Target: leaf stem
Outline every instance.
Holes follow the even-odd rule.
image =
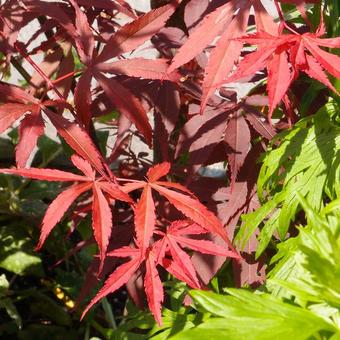
[[[275,0],[274,3],[278,13],[280,20],[285,28],[292,32],[293,33],[297,35],[301,35],[293,29],[293,28],[288,25],[285,19],[281,8],[277,1]]]
[[[117,325],[113,314],[112,309],[107,299],[107,298],[104,297],[101,302],[105,313],[106,318],[109,323],[111,328],[113,329],[117,329]]]
[[[57,80],[52,80],[52,82],[54,85],[68,78],[73,76],[77,76],[77,75],[82,73],[82,70],[78,71],[73,71],[61,77],[56,79]]]
[[[117,182],[118,181],[125,182],[133,182],[138,183],[142,182],[140,180],[136,180],[130,179],[120,178],[116,177]]]

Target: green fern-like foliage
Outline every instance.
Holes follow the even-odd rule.
[[[340,109],[335,101],[329,101],[316,115],[304,119],[299,122],[290,130],[279,134],[265,156],[258,180],[258,195],[263,204],[261,208],[250,214],[243,216],[244,223],[239,230],[236,240],[242,247],[261,224],[261,230],[259,236],[260,243],[256,255],[259,256],[265,249],[276,230],[281,240],[285,239],[288,230],[301,208],[298,197],[298,193],[302,195],[313,209],[319,211],[323,208],[325,200],[333,200],[339,196],[340,192],[340,126],[338,113]]]
[[[316,314],[330,322],[340,329],[340,199],[334,201],[324,208],[318,215],[305,200],[300,197],[301,203],[307,216],[308,224],[306,227],[299,227],[299,235],[284,242],[279,247],[279,251],[272,261],[275,266],[268,276],[267,286],[270,291],[274,295],[294,300],[299,305],[312,311]]]
[[[177,340],[212,339],[232,339],[243,340],[250,339],[259,340],[274,339],[278,340],[295,339],[301,340],[310,339],[330,339],[334,340],[340,338],[340,200],[334,201],[328,205],[319,213],[315,212],[301,195],[297,193],[297,198],[307,215],[308,223],[306,227],[299,226],[299,235],[281,243],[279,252],[273,261],[275,265],[265,286],[260,290],[253,292],[243,289],[226,289],[226,294],[220,294],[204,291],[191,291],[196,308],[204,313],[205,317],[203,322],[198,326],[179,333],[173,339]]]

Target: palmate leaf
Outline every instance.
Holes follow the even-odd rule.
[[[75,124],[53,111],[50,107],[66,108],[68,104],[49,100],[41,102],[29,93],[16,86],[0,83],[1,99],[2,100],[11,102],[0,105],[0,132],[4,131],[20,118],[26,116],[20,123],[19,133],[20,141],[16,149],[16,158],[18,166],[26,166],[27,161],[44,129],[44,121],[41,115],[43,111],[47,116],[59,133],[65,140],[80,156],[89,161],[100,174],[105,177],[107,173],[104,166],[104,160],[89,136],[81,127]]]
[[[101,270],[107,249],[112,229],[112,217],[111,210],[108,199],[121,200],[126,202],[133,203],[132,199],[125,193],[121,191],[118,185],[112,182],[106,181],[101,178],[96,179],[94,170],[91,166],[89,162],[74,154],[71,159],[75,167],[79,170],[83,172],[85,176],[78,175],[60,170],[32,168],[28,169],[0,169],[0,173],[18,175],[29,178],[50,181],[54,182],[58,181],[69,182],[81,182],[68,188],[62,192],[52,201],[47,210],[42,222],[40,237],[37,250],[41,248],[46,239],[54,228],[61,220],[67,211],[76,199],[85,192],[91,190],[93,194],[92,197],[92,217],[94,236],[100,251],[101,264],[100,269]]]
[[[201,112],[203,112],[209,98],[212,97],[216,89],[216,84],[219,84],[223,80],[224,76],[230,72],[238,59],[243,45],[239,41],[233,40],[233,37],[240,36],[246,32],[249,16],[250,7],[246,7],[241,9],[237,15],[228,26],[228,27],[222,35],[217,44],[215,49],[211,53],[209,61],[205,71],[205,75],[203,87],[203,91],[201,101]]]
[[[313,117],[302,120],[291,130],[279,135],[276,140],[281,139],[280,146],[276,149],[272,150],[265,156],[258,181],[258,194],[263,203],[262,207],[254,212],[243,217],[244,223],[237,234],[237,240],[242,246],[246,243],[250,236],[267,216],[271,217],[265,222],[259,236],[260,243],[256,253],[258,257],[267,246],[275,230],[277,230],[280,238],[284,239],[291,223],[300,210],[297,193],[301,194],[316,212],[323,208],[323,200],[326,196],[331,199],[335,199],[340,193],[340,127],[333,116],[339,109],[337,104],[331,101]]]
[[[46,239],[53,229],[60,221],[71,205],[82,193],[90,189],[91,185],[87,183],[83,183],[69,188],[58,195],[56,199],[50,204],[43,219],[42,223],[41,232],[38,244],[36,250],[40,249],[44,243]]]
[[[163,186],[159,185],[155,183],[151,184],[152,188],[157,191],[162,195],[167,198],[167,200],[186,216],[193,220],[195,222],[203,226],[206,230],[211,231],[219,235],[226,241],[232,250],[233,248],[230,241],[223,228],[221,223],[218,218],[203,205],[199,201],[181,193],[176,192],[172,190],[167,189]]]
[[[260,32],[238,39],[251,44],[257,44],[258,47],[256,51],[245,56],[238,66],[236,71],[225,81],[232,82],[251,75],[262,69],[267,68],[268,74],[267,86],[269,98],[269,118],[277,106],[284,97],[293,81],[298,77],[300,71],[304,72],[311,77],[319,81],[336,93],[337,91],[326,76],[325,70],[335,77],[340,78],[339,68],[340,64],[340,58],[336,55],[322,50],[319,46],[334,48],[340,47],[340,38],[323,39],[319,38],[325,33],[324,28],[322,20],[316,33],[294,34],[287,34],[273,35],[266,32]]]
[[[197,327],[184,332],[178,333],[173,339],[180,340],[203,339],[219,339],[217,338],[248,340],[248,339],[263,340],[269,339],[284,340],[291,338],[301,340],[308,339],[320,330],[334,332],[336,330],[334,326],[307,310],[283,301],[268,294],[255,294],[249,291],[241,289],[226,289],[228,295],[221,295],[209,292],[199,291],[192,291],[191,294],[196,304],[202,309],[212,314],[213,316]]]
[[[117,267],[104,284],[101,289],[84,310],[82,317],[84,317],[88,310],[101,299],[107,295],[115,291],[132,279],[135,272],[141,267],[146,270],[142,270],[144,283],[144,290],[146,295],[149,308],[158,324],[162,325],[161,309],[164,298],[163,286],[158,271],[157,267],[161,266],[167,271],[178,279],[186,283],[192,288],[200,288],[202,287],[197,277],[196,271],[192,263],[190,255],[181,248],[184,247],[201,253],[239,258],[238,254],[222,247],[210,241],[191,239],[186,236],[193,235],[207,234],[207,231],[203,227],[188,220],[173,221],[170,226],[166,229],[166,233],[157,229],[157,234],[163,236],[150,246],[144,241],[149,241],[149,236],[150,232],[146,233],[144,229],[150,225],[142,223],[142,228],[137,234],[136,247],[124,246],[107,253],[107,257],[129,258],[131,259]],[[165,162],[149,170],[150,177],[156,179],[161,175],[162,171],[169,168]],[[144,193],[151,190],[144,188]]]
[[[86,67],[77,85],[75,93],[75,101],[78,115],[85,127],[88,130],[91,118],[90,108],[91,100],[91,79],[94,77],[114,106],[133,123],[143,135],[150,146],[152,142],[152,129],[148,119],[147,114],[138,98],[132,94],[132,92],[113,78],[108,78],[103,74],[106,72],[116,74],[125,74],[135,77],[142,77],[146,79],[169,79],[166,72],[167,65],[165,60],[141,60],[135,59],[123,61],[106,62],[113,58],[135,49],[141,45],[159,31],[174,12],[178,3],[176,0],[171,3],[142,15],[119,29],[116,33],[112,34],[102,51],[94,59],[94,36],[88,21],[84,14],[79,8],[77,4],[72,0],[72,4],[76,11],[76,25],[79,30],[79,35],[74,37],[79,55],[81,60]],[[84,44],[88,39],[89,43]],[[85,101],[83,98],[85,92]]]
[[[135,49],[141,45],[159,31],[174,12],[180,1],[175,0],[164,6],[158,8],[138,17],[135,21],[127,24],[118,30],[110,39],[101,53],[97,60],[98,61],[102,62]]]
[[[174,57],[168,71],[172,72],[192,59],[201,52],[219,36],[219,39],[215,47],[212,51],[207,65],[205,71],[201,104],[201,113],[203,113],[208,102],[223,79],[223,77],[227,76],[240,56],[242,45],[233,39],[242,36],[246,31],[250,10],[253,6],[256,13],[261,11],[262,16],[264,20],[269,21],[270,17],[264,9],[260,1],[256,0],[251,2],[247,1],[232,0],[216,8],[215,10],[204,17],[194,30],[190,31],[190,36]],[[275,24],[267,28],[275,31]],[[263,29],[263,24],[259,26]],[[256,20],[257,25],[259,20]]]
[[[225,3],[221,1],[221,5],[207,15],[196,16],[188,12],[196,11],[201,14],[204,13],[204,8],[208,4],[193,1],[189,1],[186,12],[187,16],[187,23],[190,34],[187,40],[174,57],[172,63],[169,68],[169,73],[180,67],[195,57],[217,38],[220,38],[211,52],[205,71],[203,86],[203,91],[201,101],[201,113],[203,112],[209,100],[224,79],[232,70],[235,62],[237,62],[241,54],[242,46],[237,39],[246,33],[251,8],[254,12],[257,32],[266,32],[276,35],[278,32],[278,28],[273,19],[266,10],[261,1],[257,0],[252,1],[232,0]],[[270,74],[270,99],[271,106],[276,105],[282,99],[282,92],[286,91],[289,86],[291,78],[286,55],[278,58],[273,58],[271,74],[275,75],[273,78]],[[248,66],[250,75],[254,74],[253,68],[263,68],[265,60],[272,57],[273,50],[267,42],[262,42],[263,48],[260,53],[255,54]],[[305,4],[311,1],[293,0],[288,3],[296,4],[306,19],[304,8]],[[278,83],[276,74],[284,76],[287,79]],[[193,30],[192,26],[195,20],[191,17],[193,17],[199,22]]]
[[[185,187],[178,183],[159,181],[160,178],[168,174],[171,165],[167,162],[163,162],[149,169],[147,174],[148,182],[142,181],[136,181],[126,184],[122,189],[127,193],[137,189],[143,188],[143,193],[140,200],[137,205],[135,213],[139,215],[135,218],[135,222],[137,233],[137,240],[139,244],[144,244],[144,250],[147,245],[152,235],[146,228],[153,230],[155,219],[153,215],[154,205],[151,192],[147,193],[152,189],[164,197],[178,210],[184,215],[196,223],[203,227],[206,231],[215,233],[221,237],[228,245],[237,258],[238,256],[219,219],[210,211]]]

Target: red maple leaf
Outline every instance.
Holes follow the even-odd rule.
[[[86,128],[88,129],[91,116],[90,112],[91,98],[91,80],[94,77],[114,106],[132,122],[143,135],[149,145],[151,145],[152,131],[147,115],[139,99],[135,96],[125,87],[113,77],[109,79],[104,73],[118,75],[123,74],[133,77],[149,79],[170,80],[171,78],[167,73],[168,64],[166,59],[162,59],[150,60],[142,58],[137,58],[129,60],[119,60],[111,62],[106,62],[111,59],[116,58],[135,49],[149,39],[163,27],[166,22],[174,12],[178,3],[175,1],[172,3],[151,11],[139,17],[121,28],[110,37],[102,51],[98,55],[95,46],[95,39],[85,13],[81,11],[75,0],[71,0],[76,15],[75,22],[75,27],[80,29],[74,37],[78,53],[82,62],[85,67],[75,89],[75,104],[79,118]]]
[[[230,241],[221,223],[215,215],[211,212],[185,187],[178,183],[163,181],[158,180],[168,174],[170,167],[170,163],[164,162],[149,169],[147,175],[148,181],[134,181],[125,185],[122,191],[129,192],[143,188],[141,197],[135,208],[135,225],[136,229],[137,243],[140,248],[145,250],[148,246],[152,235],[152,231],[155,227],[154,203],[152,195],[152,189],[164,197],[184,215],[203,227],[207,231],[218,235],[233,249]]]
[[[238,39],[240,41],[259,45],[256,51],[247,55],[239,64],[235,73],[230,76],[227,81],[231,82],[254,74],[262,69],[267,68],[268,74],[267,86],[269,98],[269,118],[285,95],[290,85],[298,76],[300,71],[304,72],[310,77],[315,79],[322,83],[337,93],[324,71],[326,70],[335,77],[340,78],[340,58],[336,55],[327,52],[319,47],[340,48],[340,38],[334,38],[322,39],[320,38],[325,32],[322,20],[316,33],[292,34],[283,34],[275,36],[265,32],[261,32]]]
[[[60,134],[71,147],[81,156],[89,161],[98,172],[107,177],[107,170],[104,166],[104,161],[101,155],[86,132],[76,124],[69,121],[62,116],[60,112],[56,113],[49,108],[52,107],[63,110],[65,107],[69,107],[66,102],[54,101],[48,100],[42,102],[17,86],[0,83],[1,99],[5,104],[0,105],[0,133],[4,131],[20,118],[25,117],[20,123],[19,134],[19,143],[16,150],[16,161],[18,167],[26,167],[28,159],[36,144],[39,137],[43,134],[44,128],[44,120],[40,113],[44,112]]]
[[[205,108],[216,89],[220,87],[223,80],[232,70],[234,65],[238,60],[240,56],[242,48],[242,44],[240,40],[234,39],[244,35],[247,30],[251,7],[255,14],[255,23],[258,31],[264,31],[273,34],[278,34],[278,25],[274,24],[274,19],[269,15],[260,0],[245,1],[243,0],[232,0],[220,6],[210,13],[206,15],[189,36],[187,40],[174,57],[168,71],[171,72],[188,62],[196,56],[218,37],[219,39],[210,54],[208,62],[205,71],[204,79],[202,87],[201,108],[201,113],[203,113]],[[297,5],[300,10],[303,14],[306,2],[320,2],[316,0],[307,1],[303,0],[284,0],[281,2],[286,2]],[[204,6],[204,2],[201,3],[197,1],[187,11],[192,11],[199,6]]]
[[[253,107],[248,106],[246,100],[244,104],[229,103],[221,105],[216,108],[208,107],[202,115],[196,115],[190,118],[187,123],[183,126],[176,148],[175,158],[180,157],[184,152],[188,153],[188,166],[192,174],[196,173],[208,161],[210,156],[217,150],[218,146],[222,146],[219,153],[221,161],[228,159],[228,165],[230,176],[231,189],[233,190],[239,171],[251,147],[251,140],[250,125],[260,135],[269,140],[275,135],[275,130],[268,122],[264,121],[258,111]],[[249,102],[254,98],[250,95]]]
[[[189,248],[202,253],[239,258],[238,254],[233,251],[228,250],[210,241],[197,239],[192,239],[186,236],[204,234],[208,231],[197,224],[184,220],[173,222],[167,229],[165,233],[159,230],[155,233],[163,237],[145,250],[144,248],[123,247],[108,253],[107,256],[122,257],[129,257],[130,260],[119,266],[109,277],[100,290],[83,312],[82,317],[86,314],[89,309],[101,299],[107,295],[115,291],[125,284],[138,268],[144,264],[145,268],[144,283],[144,287],[149,308],[159,325],[162,325],[161,311],[161,307],[164,297],[163,286],[157,268],[158,264],[179,279],[185,282],[192,288],[202,288],[197,276],[189,255],[181,247]]]
[[[255,11],[255,19],[258,29],[266,30],[273,33],[277,30],[277,26],[268,14],[262,4],[260,0],[249,1],[237,0],[233,0],[224,4],[205,16],[201,22],[189,37],[183,46],[179,49],[172,62],[168,71],[171,72],[183,65],[192,59],[211,43],[216,37],[220,37],[215,48],[211,51],[208,63],[205,69],[204,81],[202,86],[201,113],[203,113],[206,105],[223,79],[232,69],[235,63],[239,58],[242,47],[242,42],[232,39],[244,35],[248,26],[248,22],[251,8],[253,7]]]
[[[133,200],[124,192],[120,188],[116,183],[106,181],[102,178],[96,178],[95,172],[87,161],[76,155],[72,155],[71,160],[75,167],[81,171],[84,175],[78,175],[60,170],[32,168],[28,169],[0,169],[0,173],[18,175],[29,178],[50,181],[73,182],[79,182],[79,184],[72,185],[57,196],[49,206],[46,212],[42,222],[40,237],[37,247],[38,251],[42,246],[46,239],[56,225],[62,218],[75,200],[82,194],[89,190],[92,190],[92,223],[95,239],[98,245],[100,253],[101,266],[105,257],[112,228],[112,217],[109,199],[120,200],[133,204]]]

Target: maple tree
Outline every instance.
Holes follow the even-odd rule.
[[[15,148],[16,168],[3,167],[0,173],[49,182],[66,182],[70,184],[51,200],[42,220],[39,240],[36,250],[40,251],[63,219],[72,222],[71,234],[90,215],[93,236],[74,251],[95,243],[99,252],[89,267],[80,296],[87,296],[97,281],[92,276],[106,278],[103,286],[87,306],[83,315],[96,303],[125,285],[132,299],[140,306],[145,300],[158,325],[162,324],[162,305],[165,300],[163,282],[168,274],[196,289],[208,289],[210,281],[226,261],[232,263],[236,285],[255,285],[263,282],[262,258],[255,260],[255,252],[261,256],[272,237],[279,210],[272,214],[260,233],[260,247],[254,231],[265,217],[285,198],[273,189],[281,201],[266,203],[261,207],[263,188],[256,188],[260,169],[257,161],[270,142],[278,146],[280,142],[277,133],[290,127],[302,117],[312,115],[327,102],[325,92],[329,97],[338,95],[338,87],[333,78],[339,78],[340,60],[335,49],[340,48],[340,38],[327,36],[324,6],[320,1],[289,0],[271,1],[272,9],[259,0],[201,0],[153,2],[154,8],[143,14],[123,0],[70,0],[54,1],[32,0],[6,0],[0,7],[0,41],[1,65],[4,75],[0,83],[0,134],[18,126],[18,141]],[[39,164],[35,158],[41,151],[39,142],[52,125],[61,139],[65,158],[69,157],[68,168],[47,168],[48,162]],[[311,91],[310,78],[321,84],[323,91],[313,93],[314,104],[302,110],[302,103]],[[241,214],[249,214],[239,232],[247,232],[243,247],[234,246],[234,232],[242,223]],[[204,171],[209,165],[225,162],[220,178],[204,176]],[[298,20],[290,20],[283,9],[288,5],[298,10]],[[40,26],[25,40],[19,35],[38,20]],[[7,79],[14,68],[24,80],[21,86]],[[279,237],[284,238],[290,225],[286,220],[284,227],[279,228]],[[246,93],[232,86],[236,83],[251,85]],[[111,136],[103,141],[100,134],[103,127]],[[143,279],[143,290],[137,288],[137,274]],[[284,163],[282,173],[289,172],[289,165]],[[255,222],[249,220],[249,216],[257,216]],[[143,144],[143,151],[135,151]]]

